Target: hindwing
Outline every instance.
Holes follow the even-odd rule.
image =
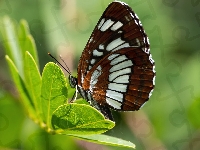
[[[92,97],[100,104],[109,106],[109,107],[117,110],[130,111],[138,110],[149,98],[154,87],[154,80],[155,74],[153,61],[150,55],[141,50],[141,48],[127,47],[129,48],[124,48],[110,54],[105,57],[94,66],[86,76],[83,85],[83,89],[92,93]]]

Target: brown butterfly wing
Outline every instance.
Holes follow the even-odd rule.
[[[154,87],[154,77],[155,79],[154,63],[150,55],[141,50],[141,48],[136,48],[131,47],[127,48],[124,48],[112,53],[108,55],[93,67],[90,72],[86,75],[83,85],[83,89],[91,91],[93,97],[97,102],[103,106],[105,105],[117,110],[130,111],[138,110],[149,98]]]
[[[103,58],[110,53],[112,53],[112,49],[122,46],[126,47],[131,46],[140,46],[145,53],[149,53],[149,44],[148,39],[140,22],[138,17],[137,16],[128,5],[122,2],[119,2],[115,1],[117,2],[112,2],[106,9],[97,24],[91,36],[88,41],[80,59],[78,67],[78,83],[81,87],[83,82],[83,81],[88,72],[92,69],[92,67],[96,64]],[[118,44],[114,45],[110,44],[114,41],[118,41]]]
[[[113,120],[112,115],[109,109],[110,108],[117,110],[129,111],[138,110],[149,98],[153,90],[155,77],[154,62],[151,57],[148,38],[143,28],[139,19],[129,6],[122,2],[114,1],[106,9],[97,24],[81,56],[78,67],[78,85],[82,96],[88,101],[92,100],[96,102],[96,108],[102,112],[106,118]]]

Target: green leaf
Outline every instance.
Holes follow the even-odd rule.
[[[27,52],[26,51],[25,56],[24,70],[25,80],[26,86],[29,92],[30,96],[33,101],[38,118],[41,120],[41,116],[42,112],[40,104],[41,87],[41,77],[38,69],[36,63],[33,58],[29,52]]]
[[[10,19],[9,17],[4,17],[3,20],[3,29],[2,33],[4,40],[3,44],[6,49],[6,51],[7,55],[11,58],[18,69],[20,75],[23,79],[23,66],[22,68],[23,61],[21,52],[20,47],[19,45],[17,36],[14,24]]]
[[[134,148],[134,150],[136,146],[134,146],[136,145],[130,142],[131,141],[126,141],[118,138],[109,136],[107,135],[100,134],[96,135],[98,134],[92,135],[84,135],[68,134],[71,136],[81,139],[91,142],[99,144],[101,144],[115,146],[121,147]]]
[[[39,62],[38,58],[37,53],[35,42],[33,38],[30,33],[28,25],[29,24],[25,21],[27,20],[21,20],[18,28],[18,36],[19,42],[23,56],[27,50],[28,52],[29,50],[30,55],[31,54],[35,61],[38,67],[39,67]]]
[[[84,99],[82,98],[75,100],[74,103],[79,104],[91,105]]]
[[[18,28],[18,40],[20,47],[23,57],[24,59],[25,55],[26,54],[24,53],[30,49],[26,49],[25,47],[25,44],[27,39],[27,35],[31,34],[29,32],[29,28],[27,26],[27,22],[25,21],[20,21]]]
[[[48,128],[51,128],[51,118],[53,111],[55,111],[60,105],[64,104],[67,100],[67,88],[66,79],[63,72],[62,71],[59,66],[51,62],[47,64],[46,64],[43,71],[42,76],[42,80],[41,97],[41,101],[40,105],[42,106],[43,115],[43,119],[46,124]]]
[[[27,21],[22,19],[19,24],[18,29],[18,35],[19,39],[24,40],[22,39],[26,40],[23,38],[30,34],[30,32]]]
[[[16,86],[21,98],[23,104],[26,109],[26,112],[27,110],[29,116],[34,120],[37,121],[37,118],[36,113],[34,109],[34,105],[27,90],[25,86],[25,84],[18,72],[18,71],[12,60],[6,55],[6,59],[9,66],[10,71],[12,76],[12,78]]]
[[[59,107],[53,114],[52,119],[52,123],[53,129],[57,130],[58,129],[63,129],[66,134],[96,134],[105,132],[110,129],[114,127],[115,123],[109,120],[104,118],[104,117],[99,111],[92,107],[88,105],[82,104],[78,104],[73,103],[69,104],[65,104]]]

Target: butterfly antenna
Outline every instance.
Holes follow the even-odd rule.
[[[49,55],[67,72],[71,75],[71,72],[69,70],[68,66],[67,69],[54,57],[48,52],[48,55]],[[65,63],[63,60],[63,59],[61,59]],[[65,64],[66,65],[66,64]],[[68,70],[67,70],[68,69]]]
[[[59,56],[62,61],[65,65],[68,70],[70,75],[71,75],[70,69],[69,68],[66,63],[62,58],[61,55]]]

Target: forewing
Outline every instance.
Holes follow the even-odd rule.
[[[123,48],[130,47],[140,47],[141,50],[148,54],[149,54],[149,44],[148,39],[139,20],[139,19],[129,6],[122,2],[119,2],[115,1],[110,4],[104,12],[97,24],[89,40],[88,41],[80,59],[78,69],[78,83],[81,87],[83,83],[86,76],[91,69],[101,60],[106,56],[110,54]]]

